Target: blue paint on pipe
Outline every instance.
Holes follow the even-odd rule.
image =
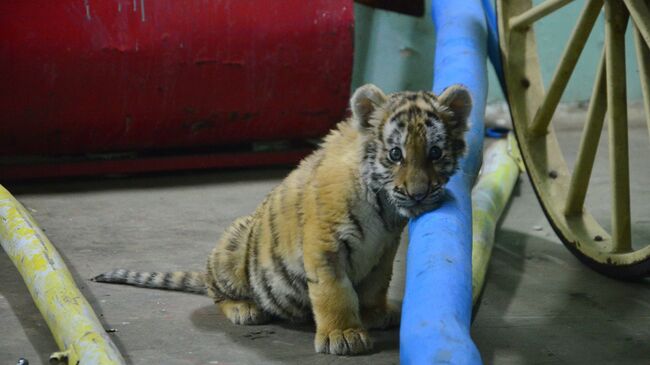
[[[470,117],[471,128],[467,135],[468,153],[460,165],[460,169],[447,184],[449,198],[439,209],[422,215],[409,223],[409,233],[410,241],[407,256],[406,283],[400,334],[400,359],[402,364],[481,364],[480,355],[470,336],[470,327],[472,308],[472,285],[471,253],[472,243],[471,189],[481,163],[484,126],[483,119],[487,89],[486,62],[486,35],[485,14],[480,0],[432,0],[432,16],[437,35],[434,71],[434,92],[439,93],[448,86],[459,83],[468,87],[472,95],[474,105]]]

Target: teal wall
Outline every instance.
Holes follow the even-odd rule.
[[[355,3],[355,45],[354,68],[351,87],[355,88],[365,83],[370,82],[374,83],[385,91],[390,92],[407,89],[413,90],[430,89],[432,84],[434,45],[434,28],[429,16],[418,18],[381,10],[377,10]]]
[[[375,83],[388,92],[407,89],[430,89],[432,84],[432,70],[434,51],[434,29],[430,20],[427,0],[427,14],[420,19],[355,4],[355,57],[352,84],[353,88],[367,82]],[[543,77],[547,86],[554,70],[585,1],[576,1],[562,8],[552,16],[537,23],[535,29],[538,36],[538,52],[540,56]],[[604,41],[604,23],[602,13],[587,43],[563,97],[564,102],[586,101],[590,97],[595,73]],[[626,51],[628,90],[628,100],[633,101],[642,99],[632,35],[629,29],[626,38]],[[490,66],[488,102],[503,101],[503,96]],[[534,0],[536,4],[542,0]]]

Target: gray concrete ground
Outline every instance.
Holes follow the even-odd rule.
[[[65,258],[79,285],[107,328],[116,329],[112,337],[130,364],[398,364],[399,341],[398,330],[373,332],[377,350],[370,355],[348,358],[313,354],[313,328],[279,323],[250,327],[231,325],[207,297],[87,282],[91,276],[118,267],[151,270],[202,269],[206,256],[222,230],[236,217],[250,212],[263,197],[288,171],[280,168],[240,171],[188,173],[157,176],[84,180],[9,185],[10,189],[30,211]],[[522,177],[500,227],[481,306],[471,332],[487,364],[650,364],[650,282],[624,283],[609,279],[589,270],[572,257],[553,233],[538,204],[527,178]],[[0,364],[15,364],[19,357],[28,358],[31,365],[45,363],[56,346],[17,272],[3,251],[0,262]],[[631,134],[634,239],[647,242],[650,237],[650,189],[645,182],[650,181],[648,133],[642,123],[634,120]],[[602,147],[588,203],[595,215],[607,225],[609,201],[606,151]],[[585,112],[579,108],[564,115],[560,127],[569,163],[576,157],[573,142],[579,137],[577,123]],[[404,244],[397,259],[391,297],[398,300],[403,289]]]

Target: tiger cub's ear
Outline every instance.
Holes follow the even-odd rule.
[[[438,97],[438,101],[450,111],[452,115],[449,119],[450,124],[454,127],[458,126],[465,128],[467,127],[467,120],[472,108],[472,102],[469,90],[465,87],[459,84],[453,85],[445,89]]]
[[[444,120],[450,128],[448,129],[451,139],[451,148],[455,158],[464,154],[466,150],[465,133],[468,128],[468,120],[472,107],[472,103],[471,96],[468,89],[461,85],[454,85],[444,90],[438,98],[438,102],[447,108],[450,115]]]
[[[373,113],[379,107],[386,101],[386,96],[381,89],[372,84],[367,84],[358,88],[354,93],[350,101],[350,104],[353,116],[358,128],[361,130],[371,127],[370,121]]]

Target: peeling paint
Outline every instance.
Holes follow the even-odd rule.
[[[140,0],[141,10],[141,21],[144,22],[146,21],[145,8],[144,4],[144,0]]]
[[[125,129],[125,133],[127,133],[130,131],[133,121],[132,117],[129,115],[128,114],[125,118],[124,123]]]
[[[86,15],[87,20],[91,20],[90,7],[89,0],[84,0],[84,3]]]
[[[190,126],[190,130],[193,134],[205,129],[210,129],[215,127],[215,125],[214,121],[210,120],[202,120],[194,122]]]

